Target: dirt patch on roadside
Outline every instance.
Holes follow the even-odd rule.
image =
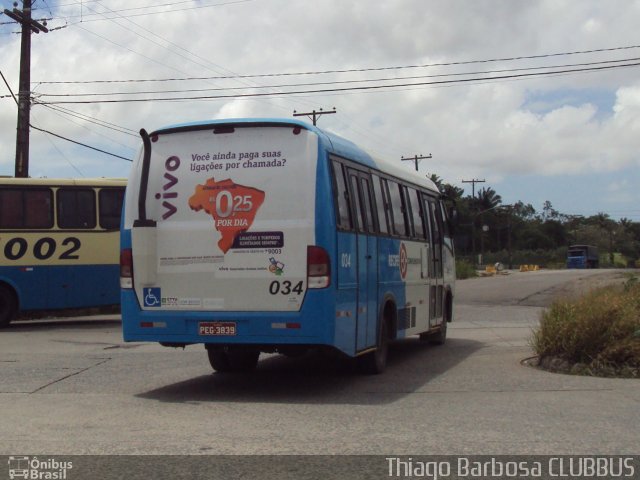
[[[640,269],[628,269],[626,270],[608,270],[576,279],[570,281],[555,289],[552,295],[556,298],[577,298],[587,293],[592,290],[612,285],[617,285],[622,284],[626,281],[633,275],[640,276]]]

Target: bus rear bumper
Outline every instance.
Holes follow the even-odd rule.
[[[157,342],[167,346],[182,346],[192,344],[221,345],[245,345],[260,346],[263,351],[275,351],[280,346],[302,345],[309,346],[333,346],[333,326],[328,324],[322,310],[314,313],[292,312],[255,313],[251,312],[182,312],[178,310],[144,311],[139,308],[134,292],[123,290],[122,297],[122,316],[123,338],[125,342]],[[343,352],[352,355],[354,352]]]

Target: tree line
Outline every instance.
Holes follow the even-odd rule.
[[[567,246],[579,244],[597,246],[601,256],[601,266],[615,266],[620,267],[633,266],[640,258],[640,223],[624,218],[617,221],[605,213],[587,216],[564,214],[555,209],[550,201],[546,201],[539,212],[530,204],[519,201],[511,205],[503,204],[501,196],[491,187],[483,187],[473,195],[464,195],[464,189],[444,182],[436,174],[430,177],[447,199],[448,204],[456,209],[455,230],[456,255],[460,258],[466,258],[475,263],[481,254],[482,263],[491,264],[497,261],[507,264],[535,263],[551,266],[559,266],[565,262]]]

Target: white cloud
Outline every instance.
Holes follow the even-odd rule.
[[[69,27],[33,37],[32,86],[38,94],[72,94],[241,87],[469,72],[638,57],[638,49],[514,61],[345,74],[243,79],[122,84],[37,85],[36,81],[146,79],[308,71],[458,62],[636,45],[640,0],[543,0],[536,2],[514,2],[510,0],[387,0],[382,2],[329,0],[307,1],[263,0],[107,21],[92,22],[91,10],[107,4],[112,11],[144,5],[120,1],[86,3],[83,8],[84,22],[76,25],[79,6],[64,10]],[[581,171],[614,172],[640,163],[640,82],[636,82],[638,67],[596,73],[485,83],[413,87],[388,91],[337,94],[323,93],[293,97],[112,104],[58,105],[63,108],[132,130],[132,136],[99,127],[42,106],[34,106],[34,123],[57,133],[129,157],[138,147],[137,131],[194,120],[244,116],[291,117],[293,110],[336,107],[339,114],[322,117],[319,124],[356,141],[367,149],[391,158],[431,152],[434,159],[422,161],[423,169],[455,182],[466,176],[483,176],[497,180],[516,174],[571,175]],[[126,174],[129,164],[59,140],[52,140],[66,158],[56,150],[41,132],[32,134],[32,174],[76,175],[71,163],[87,175]],[[13,173],[16,108],[11,99],[0,99],[0,175]],[[19,38],[8,25],[0,27],[0,68],[13,88],[17,90]],[[591,97],[594,91],[608,92],[615,102],[611,112]],[[529,92],[539,92],[551,101],[528,105]],[[56,18],[48,23],[53,28],[64,25],[53,2],[49,2]],[[300,89],[343,88],[349,84],[296,87]],[[195,2],[182,7],[200,7],[210,2]],[[63,100],[67,97],[42,97],[42,101]],[[212,91],[182,95],[212,95]],[[411,83],[417,80],[399,80],[395,83]],[[229,95],[240,90],[216,92]],[[0,95],[7,89],[0,83]]]

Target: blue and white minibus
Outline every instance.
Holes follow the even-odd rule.
[[[424,175],[375,158],[343,138],[299,121],[286,119],[237,119],[175,125],[149,133],[142,131],[143,147],[131,171],[125,198],[121,251],[122,317],[124,341],[151,341],[174,347],[204,343],[211,365],[217,372],[255,369],[260,352],[300,353],[313,348],[330,349],[356,358],[365,372],[378,373],[385,368],[389,341],[415,335],[435,343],[444,344],[454,296],[455,268],[453,244],[442,198],[436,186]]]
[[[119,275],[119,246],[121,213],[126,179],[64,179],[0,178],[0,327],[7,326],[20,311],[63,309],[116,305],[120,302]]]

